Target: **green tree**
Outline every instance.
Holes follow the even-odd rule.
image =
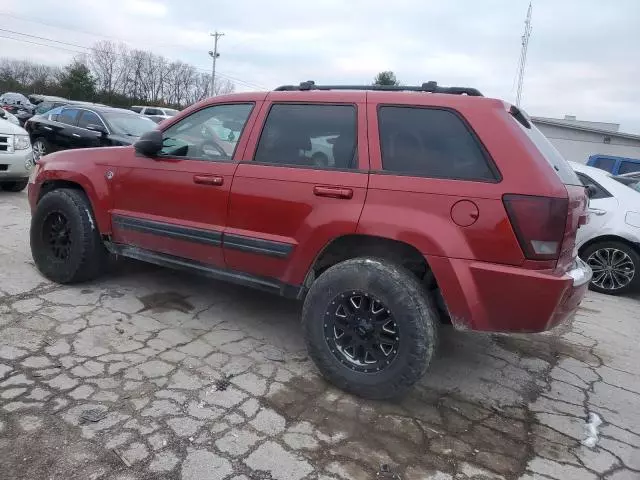
[[[60,77],[59,82],[61,88],[68,98],[76,100],[83,100],[90,101],[95,98],[96,90],[96,81],[89,69],[84,63],[78,60],[74,60],[73,62],[65,67]]]
[[[383,71],[378,73],[374,79],[373,85],[381,85],[396,86],[400,84],[395,75],[393,71]]]

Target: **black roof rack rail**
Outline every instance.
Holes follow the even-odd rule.
[[[408,91],[436,93],[476,96],[483,96],[481,92],[475,88],[465,87],[439,87],[435,81],[426,82],[419,86],[371,85],[316,85],[314,81],[310,80],[305,82],[301,82],[298,86],[292,85],[284,85],[275,89],[275,91],[302,91],[319,90],[323,91],[332,90],[357,90],[380,91]]]

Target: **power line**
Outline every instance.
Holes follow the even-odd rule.
[[[81,48],[90,49],[90,47],[86,47],[75,44],[60,41],[30,34],[0,28],[0,31],[23,36],[56,43],[64,45],[76,47]]]
[[[72,43],[64,42],[53,39],[0,28],[1,31],[36,39],[84,49],[89,50],[89,51],[82,51],[74,50],[56,45],[50,45],[43,43],[25,39],[1,35],[0,38],[4,38],[15,41],[62,50],[78,54],[85,55],[89,53],[95,47],[87,47]],[[217,72],[216,75],[220,76],[230,81],[241,84],[250,88],[261,89],[266,89],[266,87],[234,77],[221,72]],[[131,58],[131,54],[112,52],[115,56],[127,58]],[[205,73],[210,74],[209,70],[193,66],[196,70]]]
[[[15,41],[32,44],[56,49],[63,50],[74,53],[81,54],[86,54],[89,52],[84,52],[70,49],[58,46],[45,44],[24,39],[15,38],[8,36],[0,35],[0,38],[3,38]]]

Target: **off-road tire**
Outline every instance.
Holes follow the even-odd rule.
[[[28,183],[28,178],[23,180],[13,181],[5,181],[0,184],[0,188],[5,191],[12,192],[19,192],[25,189]]]
[[[586,263],[593,253],[601,249],[615,249],[623,252],[629,256],[635,267],[635,273],[630,283],[623,287],[615,290],[603,288],[593,283],[593,278],[589,285],[589,289],[601,293],[612,295],[618,295],[640,291],[640,254],[632,247],[622,242],[614,241],[597,241],[585,248],[580,256]]]
[[[102,242],[93,214],[90,202],[83,192],[72,189],[57,189],[45,194],[38,203],[31,221],[30,238],[31,251],[36,267],[48,279],[60,284],[76,283],[93,279],[100,275],[106,267],[108,254]],[[62,214],[68,222],[71,240],[68,259],[64,260],[56,258],[45,240],[44,223],[48,216],[57,213]]]
[[[374,399],[385,399],[402,396],[423,376],[435,352],[438,340],[438,317],[431,300],[416,277],[405,268],[387,261],[374,258],[355,258],[340,263],[326,270],[312,285],[305,299],[302,315],[302,326],[309,354],[323,375],[332,383],[343,390],[365,398]],[[390,365],[380,371],[366,373],[354,371],[336,358],[325,335],[324,320],[331,302],[343,292],[348,292],[354,290],[367,293],[377,298],[391,311],[400,331],[400,338],[397,355]]]

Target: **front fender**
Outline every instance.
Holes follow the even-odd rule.
[[[66,183],[71,183],[80,186],[87,196],[91,204],[94,216],[101,234],[111,234],[111,221],[109,213],[112,201],[110,189],[105,176],[94,163],[82,167],[75,162],[47,161],[42,165],[34,182],[39,191],[49,182],[59,182],[62,187]],[[107,170],[114,170],[111,166]]]

